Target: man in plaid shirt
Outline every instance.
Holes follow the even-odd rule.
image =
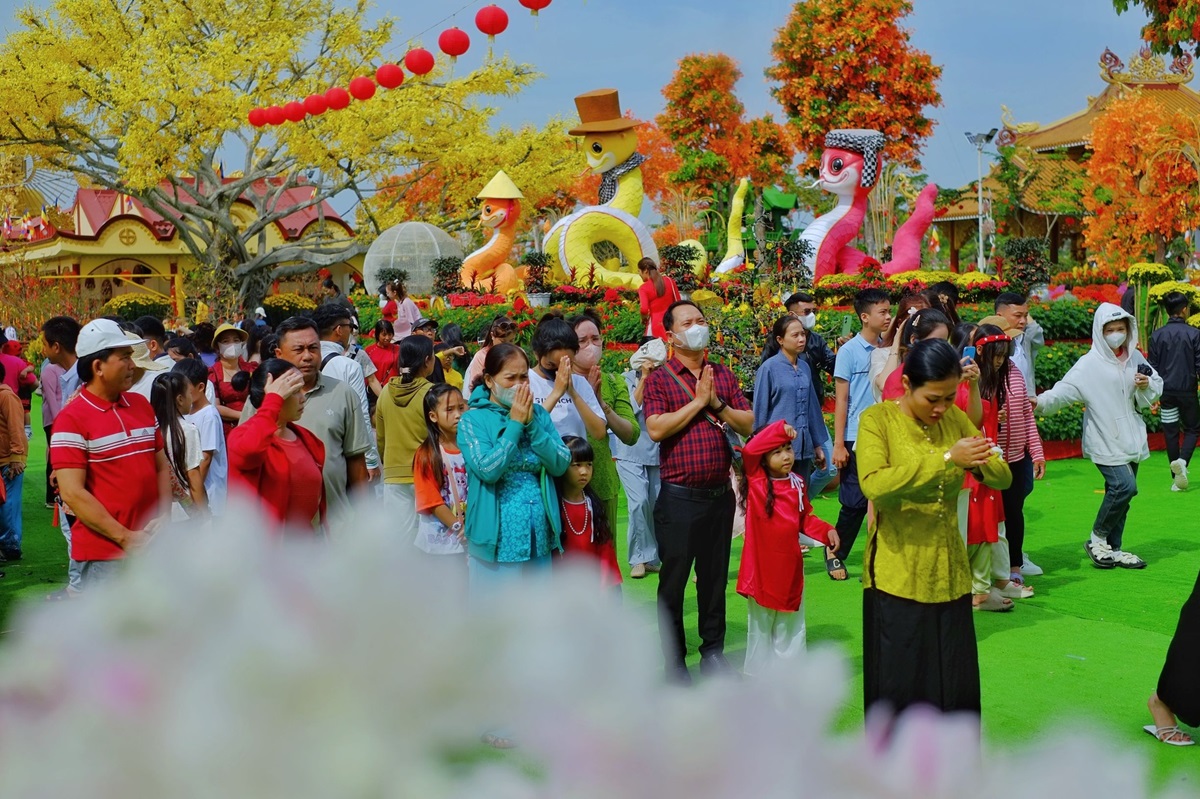
[[[729,478],[733,454],[723,427],[727,426],[743,436],[751,435],[754,415],[731,370],[704,358],[710,332],[701,310],[689,300],[672,303],[662,319],[674,345],[675,357],[647,378],[644,393],[644,409],[649,437],[660,444],[661,489],[654,509],[655,531],[662,563],[658,593],[659,621],[667,678],[685,684],[692,680],[685,664],[686,642],[683,626],[683,599],[693,561],[696,569],[702,674],[721,674],[731,670],[723,654],[726,611],[725,603],[734,513],[734,499]]]

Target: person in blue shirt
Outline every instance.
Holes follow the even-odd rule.
[[[807,484],[811,476],[814,463],[823,468],[828,454],[821,448],[825,434],[824,422],[810,364],[801,358],[806,342],[806,330],[800,319],[789,314],[777,320],[771,330],[770,339],[778,345],[779,351],[764,362],[756,372],[753,397],[754,424],[756,429],[761,429],[775,421],[784,420],[796,430],[796,437],[791,441],[795,458],[793,469]]]
[[[836,551],[826,550],[826,567],[831,578],[839,581],[846,580],[848,576],[844,563],[866,517],[867,501],[860,488],[854,449],[860,414],[874,402],[870,377],[871,352],[878,346],[892,319],[890,297],[881,289],[866,289],[859,292],[854,301],[854,308],[862,326],[861,332],[839,349],[836,358],[834,377],[836,402],[834,420],[834,445],[833,460],[840,472],[839,500],[841,508],[836,526],[841,543]]]

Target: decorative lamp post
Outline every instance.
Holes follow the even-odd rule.
[[[989,132],[974,134],[966,131],[965,135],[970,143],[976,147],[978,156],[978,180],[977,187],[978,191],[977,200],[978,204],[977,211],[978,238],[977,269],[981,273],[985,271],[986,261],[984,250],[984,214],[982,182],[983,178],[983,149],[985,145],[990,144],[998,132],[998,128],[993,128]]]

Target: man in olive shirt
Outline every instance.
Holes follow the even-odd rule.
[[[347,518],[351,509],[351,495],[369,484],[365,457],[372,444],[372,436],[363,419],[355,394],[345,383],[321,374],[320,340],[315,322],[305,317],[291,317],[275,328],[278,340],[274,355],[295,365],[304,376],[306,400],[303,415],[297,424],[316,435],[326,447],[323,475],[329,518],[334,524]],[[241,414],[241,422],[249,418],[256,412],[251,403],[247,403]]]

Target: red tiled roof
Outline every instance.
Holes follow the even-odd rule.
[[[96,239],[107,224],[115,218],[135,219],[144,223],[157,240],[170,240],[175,235],[175,223],[147,207],[140,201],[109,189],[81,188],[77,192],[72,212],[81,211],[94,233],[87,234],[59,232],[63,235],[74,238]],[[320,219],[339,225],[352,234],[353,230],[337,213],[327,201],[298,210],[275,222],[282,237],[289,241],[298,239],[307,227]],[[306,186],[299,186],[285,190],[279,195],[278,203],[282,208],[299,205],[311,199],[313,188]],[[248,190],[261,195],[267,187],[260,181]],[[244,195],[239,201],[253,207],[251,200]],[[114,215],[114,209],[120,202],[123,207]],[[187,196],[186,190],[181,190],[181,195]]]

